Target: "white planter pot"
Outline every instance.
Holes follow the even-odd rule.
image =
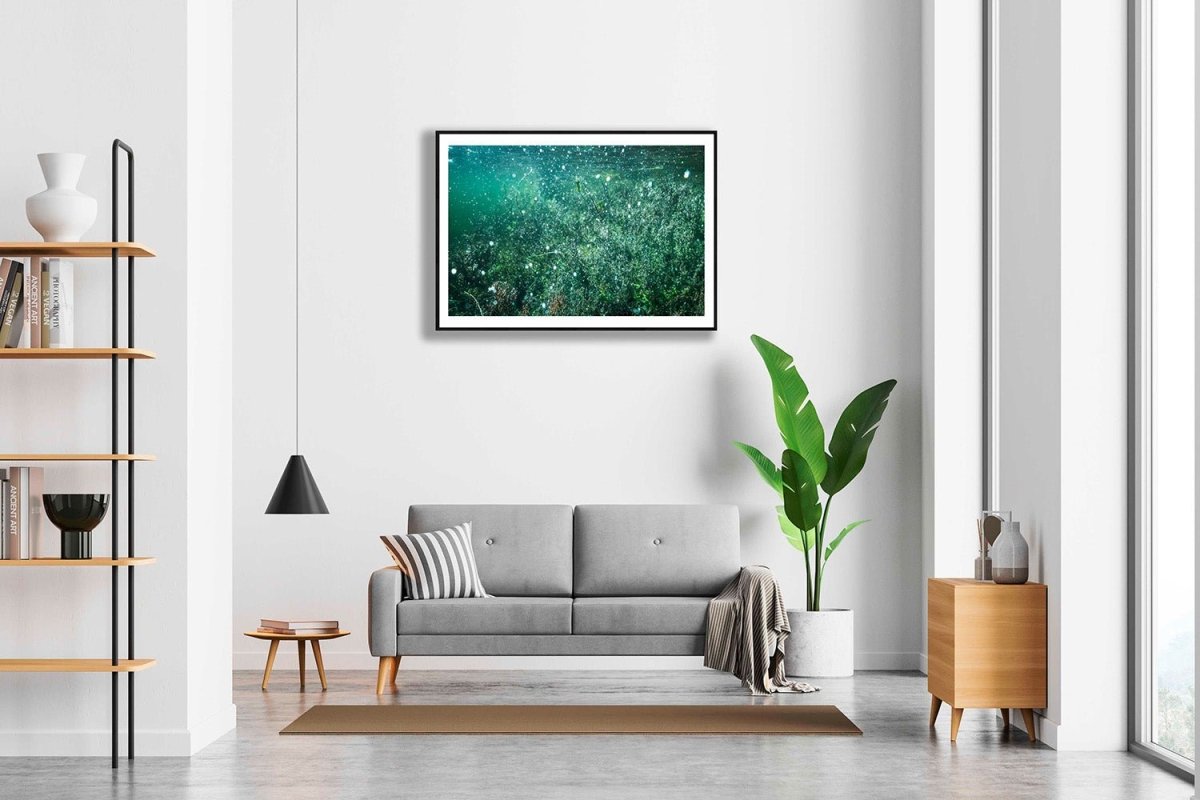
[[[791,632],[785,643],[785,672],[790,677],[841,677],[852,676],[854,672],[854,624],[853,609],[830,609],[821,611],[787,610]]]
[[[83,154],[63,153],[45,153],[37,155],[48,188],[26,199],[27,218],[45,241],[77,242],[94,224],[97,214],[97,200],[75,189],[86,158]]]

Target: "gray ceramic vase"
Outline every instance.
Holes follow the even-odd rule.
[[[992,546],[990,552],[992,563],[992,578],[996,584],[1023,584],[1027,582],[1029,571],[1029,556],[1027,543],[1020,531],[1020,522],[1006,522],[1002,523],[1001,534]]]

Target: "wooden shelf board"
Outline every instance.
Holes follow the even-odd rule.
[[[0,453],[0,463],[11,463],[33,461],[61,461],[65,462],[106,461],[132,462],[137,461],[155,461],[157,456],[145,454],[77,453],[20,453],[10,454]]]
[[[140,348],[6,348],[0,350],[0,359],[31,360],[39,359],[48,360],[108,360],[115,356],[119,359],[134,360],[155,359],[156,355],[151,351]]]
[[[120,557],[115,559],[100,557],[85,559],[67,559],[51,558],[19,559],[0,559],[0,568],[9,567],[109,567],[146,566],[156,563],[156,557]]]
[[[43,658],[41,659],[0,659],[0,672],[134,672],[146,669],[157,664],[156,659],[120,659],[115,667],[109,659],[65,658]]]
[[[0,257],[25,257],[29,256],[91,258],[110,258],[115,247],[121,257],[132,257],[151,258],[157,254],[145,245],[135,242],[0,242]]]

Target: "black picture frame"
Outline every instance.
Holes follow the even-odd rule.
[[[717,256],[717,130],[631,130],[435,130],[434,208],[435,230],[434,248],[435,331],[689,331],[704,332],[717,330],[718,287]],[[704,225],[704,314],[696,316],[607,316],[603,317],[450,315],[449,310],[449,195],[448,182],[449,146],[470,145],[473,141],[483,146],[503,144],[511,146],[572,144],[582,142],[586,146],[627,144],[704,147]]]

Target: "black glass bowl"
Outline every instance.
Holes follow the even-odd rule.
[[[104,518],[108,509],[110,496],[106,494],[44,494],[42,499],[45,511],[50,521],[61,530],[61,557],[65,559],[76,559],[91,558],[91,532]]]

